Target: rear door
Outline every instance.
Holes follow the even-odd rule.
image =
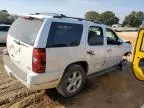
[[[20,66],[19,67],[23,66],[21,67],[23,67],[31,69],[32,67],[32,61],[33,47],[37,36],[43,23],[44,22],[38,19],[32,18],[28,19],[30,18],[20,18],[16,20],[11,27],[8,34],[7,44],[8,48],[9,54],[12,60],[16,63],[18,64],[16,65],[22,65]]]
[[[79,61],[84,60],[84,54],[85,44],[82,42],[84,38],[81,37],[85,37],[83,35],[84,28],[85,29],[82,23],[82,21],[74,21],[66,19],[62,20],[62,19],[59,20],[53,20],[53,22],[51,22],[51,24],[47,40],[47,43],[46,48],[47,46],[46,53],[47,54],[46,61],[47,65],[46,70],[48,72],[55,72],[55,74],[59,74],[63,73],[65,68],[70,64]]]
[[[105,68],[104,65],[105,51],[104,40],[104,36],[102,27],[98,26],[99,25],[92,25],[94,24],[88,26],[87,46],[86,53],[87,53],[86,57],[89,65],[89,72],[92,73],[97,72],[104,69]]]

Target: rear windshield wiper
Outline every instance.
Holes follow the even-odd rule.
[[[14,40],[15,43],[19,45],[20,45],[20,41],[18,41]]]
[[[28,47],[28,46],[20,42],[21,41],[14,40],[15,43],[19,45],[21,45],[27,47]]]

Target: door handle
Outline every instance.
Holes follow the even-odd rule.
[[[87,51],[87,54],[94,56],[95,54],[96,53],[92,50],[88,50],[90,51]]]
[[[111,52],[112,50],[113,49],[108,49],[107,52]]]

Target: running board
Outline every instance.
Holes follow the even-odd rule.
[[[114,70],[118,69],[118,65],[116,65],[112,67],[98,72],[93,73],[88,75],[87,78],[88,79],[95,77],[101,76],[111,72]]]

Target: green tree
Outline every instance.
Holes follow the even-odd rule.
[[[1,10],[0,13],[0,23],[4,23],[7,22],[9,15],[7,11],[5,10]]]
[[[99,21],[107,25],[109,25],[118,24],[119,22],[119,18],[117,17],[116,16],[113,12],[109,11],[104,12],[100,14],[97,12],[93,11],[89,11],[85,14],[85,18],[90,20]]]
[[[95,21],[99,21],[100,15],[98,12],[92,11],[88,11],[87,13],[86,11],[85,17],[86,19]]]
[[[133,11],[127,16],[126,16],[123,22],[123,25],[126,26],[126,25],[132,27],[139,27],[142,23],[144,19],[144,13],[142,11],[138,11],[138,12]]]
[[[3,23],[7,24],[11,24],[16,18],[16,16],[13,16],[9,14],[7,10],[1,10],[0,13],[0,24],[5,24]]]
[[[106,12],[101,13],[100,17],[100,21],[105,24],[107,25],[111,25],[110,26],[114,24],[118,24],[119,23],[119,19],[113,12],[109,11],[104,11]]]

